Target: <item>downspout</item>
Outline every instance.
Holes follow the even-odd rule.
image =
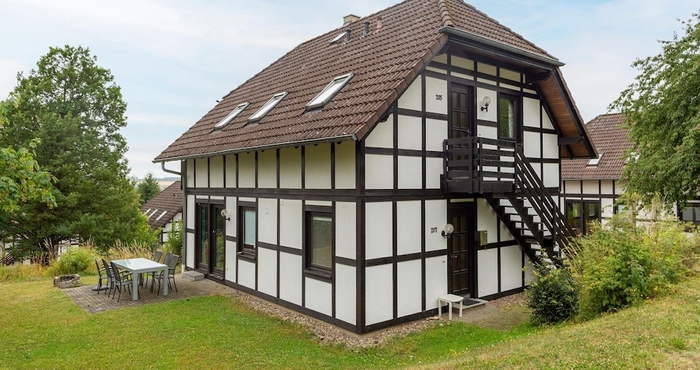
[[[186,254],[186,215],[187,210],[186,207],[186,199],[185,188],[183,179],[182,174],[182,166],[184,166],[184,161],[182,161],[181,166],[181,170],[180,172],[168,169],[165,166],[164,160],[161,164],[161,168],[164,172],[180,176],[182,195],[183,195],[182,202],[183,208],[181,224],[182,243],[181,248],[181,274],[184,272]]]
[[[181,172],[179,172],[172,170],[166,168],[165,166],[165,162],[161,162],[161,167],[162,171],[166,172],[167,173],[174,174],[180,176],[182,175]]]

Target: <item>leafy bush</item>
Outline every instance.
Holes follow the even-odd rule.
[[[94,266],[94,259],[95,255],[92,249],[80,247],[70,247],[66,252],[61,255],[59,259],[55,261],[51,267],[51,274],[54,276],[70,274],[78,274],[87,271],[92,266]]]
[[[689,275],[695,262],[700,238],[696,232],[688,233],[684,224],[670,219],[649,222],[638,226],[634,213],[624,212],[614,216],[604,227],[593,225],[589,234],[578,240],[578,252],[571,262],[574,267],[575,277],[580,287],[580,306],[582,317],[587,318],[603,313],[615,311],[667,291],[670,285]]]
[[[576,314],[578,307],[578,294],[575,288],[575,282],[570,271],[566,268],[551,268],[541,264],[534,269],[534,279],[526,290],[526,295],[528,307],[532,309],[531,321],[536,324],[552,324],[568,320]]]
[[[168,235],[168,240],[165,242],[164,247],[165,250],[177,255],[182,256],[182,245],[183,241],[182,232],[182,221],[174,221],[172,224],[172,228]]]

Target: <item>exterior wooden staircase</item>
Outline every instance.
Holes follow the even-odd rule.
[[[467,138],[449,139],[444,141],[445,159],[443,190],[450,193],[478,194],[486,199],[498,216],[532,261],[544,263],[548,265],[559,265],[561,261],[561,254],[576,234],[568,226],[558,205],[547,191],[543,183],[523,154],[522,146],[513,142],[473,137]]]

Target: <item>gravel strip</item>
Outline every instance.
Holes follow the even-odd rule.
[[[236,290],[233,295],[253,309],[287,321],[303,325],[315,335],[322,344],[343,345],[349,349],[358,349],[376,346],[398,337],[402,337],[412,333],[435,327],[437,325],[442,326],[451,322],[435,317],[431,317],[395,326],[367,334],[361,335],[340,328],[319,320],[285,308],[267,301]],[[524,305],[524,297],[522,293],[490,301],[486,304],[501,307],[519,305]]]

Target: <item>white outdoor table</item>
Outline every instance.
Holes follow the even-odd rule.
[[[133,276],[132,281],[132,300],[138,300],[138,287],[140,276],[144,273],[162,271],[163,273],[163,279],[165,284],[163,284],[163,295],[168,296],[168,286],[167,282],[168,274],[168,266],[145,258],[134,258],[130,259],[112,260],[112,262],[122,269],[132,272]]]

